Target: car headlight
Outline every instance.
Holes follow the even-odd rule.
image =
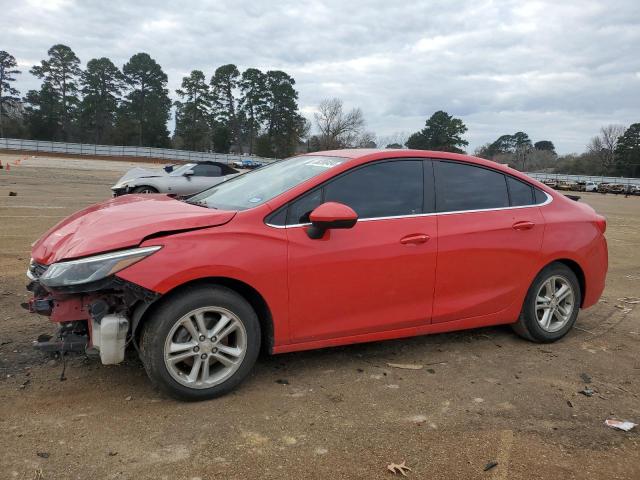
[[[114,185],[111,189],[114,190],[120,189],[125,187],[132,183],[132,180],[125,180]]]
[[[98,255],[80,259],[55,263],[49,266],[39,279],[40,283],[49,287],[59,287],[83,284],[100,280],[117,272],[137,262],[159,250],[162,246],[153,246],[149,247],[137,248]]]

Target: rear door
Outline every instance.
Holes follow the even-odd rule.
[[[488,168],[451,161],[434,161],[436,189],[436,208],[438,212],[438,256],[433,317],[435,323],[493,314],[508,308],[515,301],[520,301],[540,254],[544,228],[543,218],[536,204],[534,188],[518,179]]]
[[[433,211],[433,180],[431,161],[409,159],[378,162],[362,166],[346,173],[292,202],[288,208],[287,219],[290,321],[293,342],[313,341],[399,329],[414,328],[428,323],[431,315],[437,247],[436,217],[423,215]],[[353,208],[360,215],[357,224],[351,229],[328,231],[321,240],[311,240],[306,233],[309,212],[325,201],[340,202]],[[424,187],[424,178],[428,178],[428,188]]]

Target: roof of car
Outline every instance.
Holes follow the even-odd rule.
[[[313,152],[304,155],[312,155],[332,156],[353,159],[372,156],[376,158],[391,157],[409,157],[413,156],[418,157],[451,159],[472,161],[479,160],[481,164],[487,160],[468,155],[442,151],[405,149],[342,149],[338,150],[333,150]]]
[[[442,151],[402,149],[343,149],[341,150],[334,150],[313,152],[305,154],[311,156],[330,156],[346,158],[357,163],[378,160],[396,158],[427,158],[451,160],[455,160],[486,167],[501,171],[510,175],[524,179],[549,193],[554,192],[537,180],[529,176],[506,165],[482,158],[469,155]]]

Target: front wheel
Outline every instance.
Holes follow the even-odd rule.
[[[146,370],[153,384],[172,397],[183,400],[203,400],[220,396],[234,389],[248,374],[256,361],[260,348],[260,326],[256,313],[248,302],[234,291],[222,286],[206,286],[186,289],[166,300],[144,324],[141,342],[141,357]]]
[[[552,263],[541,271],[535,279],[528,292],[518,322],[512,326],[516,333],[529,340],[542,343],[556,341],[563,337],[573,326],[577,318],[581,301],[581,293],[578,281],[573,271],[562,263]]]
[[[131,193],[143,194],[147,194],[158,193],[158,191],[156,188],[149,186],[141,186],[134,188]]]

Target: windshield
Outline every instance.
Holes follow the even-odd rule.
[[[244,210],[263,204],[297,185],[346,161],[347,158],[322,156],[300,156],[283,160],[231,179],[191,197],[188,202],[213,208],[229,210]]]
[[[173,169],[169,174],[171,176],[179,176],[183,175],[186,171],[193,169],[196,165],[197,164],[189,163]]]

